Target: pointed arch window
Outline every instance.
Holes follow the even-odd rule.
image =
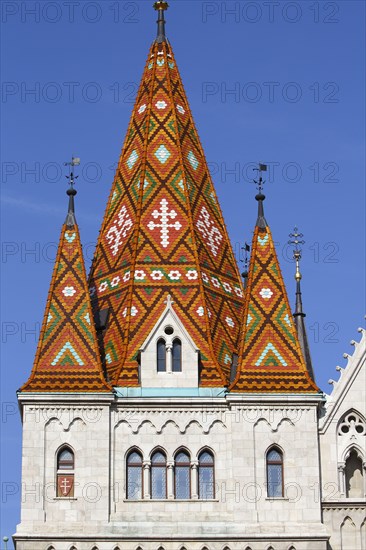
[[[164,453],[160,451],[155,451],[151,457],[151,499],[167,499],[167,471],[166,457]]]
[[[191,499],[190,474],[190,458],[189,454],[185,451],[179,451],[175,457],[175,499]]]
[[[142,498],[142,455],[138,451],[134,450],[128,454],[127,461],[127,499],[132,500],[137,500]]]
[[[200,454],[198,458],[199,466],[198,464],[199,498],[204,500],[211,499],[215,498],[214,483],[214,459],[212,453],[204,449]]]
[[[283,497],[283,455],[281,451],[276,447],[272,447],[267,453],[266,459],[267,477],[267,496],[273,498],[279,498]]]
[[[166,343],[164,339],[160,338],[157,343],[157,372],[166,372]]]
[[[346,498],[354,498],[363,497],[364,486],[363,475],[363,468],[362,461],[355,450],[352,450],[349,456],[346,461],[345,466],[345,476]]]
[[[64,446],[58,451],[57,456],[57,489],[56,493],[58,498],[70,498],[74,497],[74,474],[75,460],[74,453],[69,446]]]
[[[181,372],[182,370],[182,344],[180,339],[176,337],[173,341],[172,352],[172,371],[175,372]]]

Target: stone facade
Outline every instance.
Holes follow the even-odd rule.
[[[321,396],[229,394],[225,388],[208,389],[171,387],[151,388],[118,389],[115,394],[103,395],[19,394],[23,420],[23,488],[21,521],[14,538],[17,550],[113,550],[119,549],[166,550],[224,550],[331,550],[360,550],[365,548],[364,498],[345,495],[342,467],[354,448],[365,466],[364,432],[354,426],[361,426],[365,416],[363,393],[365,382],[365,332],[327,402]],[[73,498],[56,497],[57,452],[66,443],[75,453],[75,485]],[[283,496],[269,498],[267,494],[266,453],[273,444],[283,452]],[[176,451],[183,448],[190,454],[191,499],[178,501],[174,496],[174,460]],[[131,448],[140,451],[143,459],[143,485],[141,499],[129,500],[126,493],[126,458]],[[157,447],[165,452],[167,460],[167,499],[153,499],[150,494],[151,454]],[[215,488],[213,498],[200,499],[197,482],[199,453],[204,449],[210,450],[214,458]],[[350,429],[339,436],[341,423],[348,422]]]
[[[355,349],[352,356],[345,354],[347,365],[344,369],[337,367],[340,377],[338,381],[329,381],[333,386],[333,391],[327,400],[325,408],[325,415],[320,421],[319,430],[321,455],[322,497],[322,505],[324,522],[331,536],[330,542],[332,550],[351,550],[360,548],[364,550],[366,546],[366,528],[365,507],[366,485],[366,451],[365,440],[366,432],[365,389],[366,385],[365,364],[366,339],[364,329],[359,329],[362,335],[361,342],[351,341]]]

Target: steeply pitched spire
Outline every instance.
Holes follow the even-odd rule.
[[[71,187],[67,193],[69,197],[69,209],[61,234],[46,306],[44,318],[33,368],[30,378],[20,391],[29,392],[110,392],[111,388],[106,382],[103,376],[93,318],[78,228],[75,218],[74,201],[76,191],[73,187],[73,177],[70,181]]]
[[[175,303],[175,310],[201,354],[201,384],[215,386],[226,384],[228,380],[232,355],[237,350],[242,312],[242,284],[205,158],[170,44],[159,39],[151,47],[133,111],[98,241],[90,278],[90,287],[95,311],[109,311],[108,323],[103,334],[103,357],[110,379],[115,386],[139,385],[137,359],[139,348],[164,310],[167,295],[171,294]]]
[[[299,263],[302,257],[302,253],[299,247],[300,244],[304,244],[305,241],[301,240],[304,234],[298,233],[298,227],[294,227],[294,233],[290,234],[290,236],[293,240],[288,243],[295,245],[294,252],[294,257],[296,264],[296,271],[295,275],[296,285],[296,305],[294,314],[293,314],[299,340],[300,345],[308,371],[312,379],[314,380],[314,374],[311,357],[310,350],[308,343],[307,333],[305,323],[305,319],[306,315],[303,311],[301,287],[301,281],[302,277],[300,270]]]
[[[258,217],[253,238],[248,280],[245,297],[244,322],[241,349],[236,377],[230,389],[235,392],[316,392],[317,388],[308,373],[301,351],[274,245],[271,233],[264,216],[262,185],[259,180],[259,192],[256,198],[258,202]]]

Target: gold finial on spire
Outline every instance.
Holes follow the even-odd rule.
[[[169,7],[169,6],[168,2],[161,0],[159,0],[155,2],[153,6],[155,10],[159,10],[166,11]]]
[[[296,263],[296,267],[295,280],[299,282],[302,278],[299,265],[302,257],[302,251],[299,245],[305,244],[305,240],[301,240],[304,234],[297,232],[299,231],[297,227],[295,227],[292,233],[288,235],[294,240],[287,241],[289,245],[294,245],[293,257]]]

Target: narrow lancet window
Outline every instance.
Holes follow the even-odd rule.
[[[208,451],[204,451],[200,453],[199,458],[198,477],[199,475],[199,498],[205,500],[209,499],[213,499],[215,495],[214,486],[214,459],[212,454]]]
[[[175,499],[190,499],[191,495],[190,482],[190,458],[187,452],[181,451],[176,454],[175,460]]]
[[[167,499],[167,486],[166,463],[166,456],[160,451],[156,451],[151,458],[151,499]]]
[[[268,452],[266,457],[267,469],[267,496],[274,498],[279,498],[283,497],[283,456],[281,451],[277,448],[271,448]]]
[[[182,347],[181,340],[177,338],[173,340],[172,355],[172,371],[175,372],[181,372],[182,370]]]
[[[66,446],[58,451],[57,460],[57,497],[62,498],[70,498],[74,496],[74,468],[75,464],[74,458],[74,454],[70,447]]]
[[[136,451],[131,451],[127,458],[127,499],[132,500],[137,500],[142,498],[142,457],[140,453]]]
[[[166,345],[165,340],[161,338],[161,339],[158,340],[157,345],[157,372],[166,372]]]

